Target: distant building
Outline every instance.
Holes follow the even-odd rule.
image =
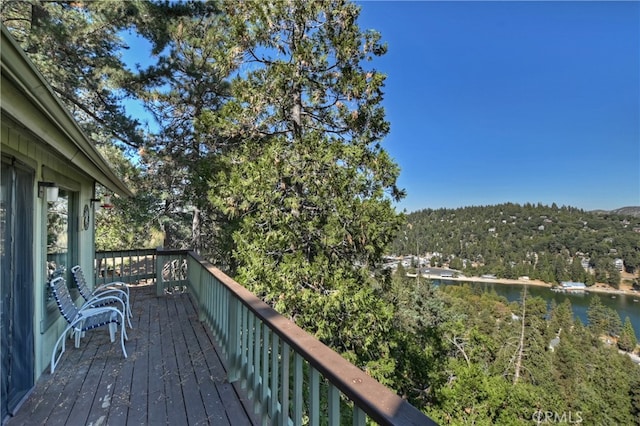
[[[552,352],[554,352],[556,348],[560,343],[560,336],[562,329],[560,328],[557,333],[555,338],[551,339],[551,340],[549,343],[548,349]]]
[[[564,292],[584,292],[586,289],[586,284],[581,282],[577,282],[565,281],[561,283],[561,290]]]
[[[581,263],[582,267],[587,271],[589,270],[589,261],[591,261],[587,258],[582,258]]]
[[[618,271],[622,271],[624,268],[624,263],[622,259],[620,258],[616,258],[614,261],[614,265]]]

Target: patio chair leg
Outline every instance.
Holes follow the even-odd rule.
[[[125,308],[128,325],[130,329],[132,329],[131,318],[133,317],[130,306],[130,298],[129,294],[126,294],[125,299],[126,299]]]
[[[80,347],[80,342],[82,337],[83,337],[84,334],[85,333],[78,330],[75,330],[75,347],[78,348]]]
[[[115,323],[109,323],[109,327],[110,341],[113,342],[115,341],[115,336],[117,324]]]
[[[50,369],[52,374],[54,373],[55,369],[66,349],[66,341],[68,331],[69,333],[69,337],[73,334],[73,330],[67,327],[57,340],[55,344],[52,352]],[[57,352],[59,344],[61,344],[61,350],[60,355],[56,357]]]
[[[123,320],[122,326],[121,337],[121,345],[123,353],[125,359],[127,358],[127,354],[124,343],[124,340],[126,336],[125,325]]]

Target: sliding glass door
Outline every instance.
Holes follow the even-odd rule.
[[[1,362],[1,386],[0,393],[2,419],[13,413],[33,386],[34,355],[33,298],[33,221],[34,177],[33,172],[14,163],[1,162],[0,194],[0,279],[1,287],[0,320],[2,357]]]

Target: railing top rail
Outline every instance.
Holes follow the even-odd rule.
[[[224,285],[265,324],[360,408],[373,420],[382,425],[436,425],[436,423],[405,400],[355,366],[290,320],[281,315],[252,293],[210,263],[193,252],[188,252],[190,256]],[[162,250],[162,254],[184,254],[187,252],[178,250],[166,251]]]
[[[144,249],[135,249],[113,250],[103,250],[95,252],[95,256],[101,256],[117,254],[128,253],[136,253],[155,254],[158,250],[155,248],[146,248]],[[161,253],[165,253],[164,249]]]
[[[156,254],[163,255],[175,255],[186,256],[190,254],[198,256],[197,255],[197,254],[188,250],[180,249],[172,249],[158,248],[153,251],[158,253]]]

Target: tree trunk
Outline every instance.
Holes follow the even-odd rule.
[[[201,228],[200,220],[201,212],[199,208],[195,206],[192,221],[192,248],[196,253],[201,254],[202,243]]]
[[[520,376],[520,372],[522,364],[522,360],[524,349],[525,330],[526,310],[526,295],[527,288],[525,285],[524,289],[522,306],[521,329],[518,351],[517,357],[515,365],[515,369],[513,382],[514,386],[518,381]]]

